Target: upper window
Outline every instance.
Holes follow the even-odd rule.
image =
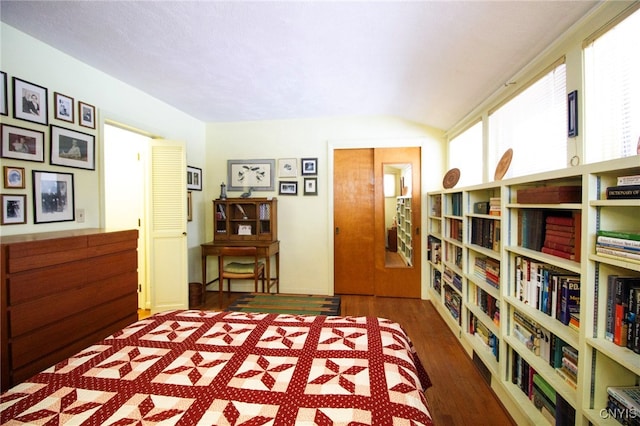
[[[493,179],[495,168],[500,159],[507,149],[513,148],[513,155],[511,164],[505,176],[511,177],[564,168],[567,162],[567,112],[566,67],[563,60],[550,71],[527,87],[510,100],[489,115],[489,130],[488,163],[490,180]]]
[[[482,123],[481,121],[454,138],[449,143],[449,168],[458,168],[460,171],[460,177],[457,186],[467,186],[482,183],[482,167],[483,163],[481,160],[483,156],[482,150],[483,146],[482,131]]]
[[[637,11],[593,41],[588,41],[584,50],[585,66],[585,161],[589,163],[630,156],[640,153],[640,48],[640,11]]]

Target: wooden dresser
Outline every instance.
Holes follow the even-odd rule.
[[[138,285],[137,262],[137,230],[111,231],[100,229],[76,230],[19,235],[4,237],[0,240],[1,254],[1,282],[0,305],[1,358],[0,369],[1,387],[3,391],[41,371],[137,320],[137,289]]]

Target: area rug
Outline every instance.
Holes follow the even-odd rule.
[[[340,315],[340,296],[328,296],[285,294],[255,293],[250,293],[240,297],[226,309],[230,311],[276,313],[310,315]]]

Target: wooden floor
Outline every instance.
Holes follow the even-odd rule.
[[[490,389],[456,338],[451,332],[430,302],[417,299],[387,298],[368,296],[341,295],[341,315],[360,316],[375,316],[387,318],[401,324],[411,339],[434,385],[426,392],[435,425],[449,425],[498,426],[515,424]],[[204,310],[219,310],[217,292],[207,292]],[[232,293],[229,297],[226,293],[223,299],[223,310],[240,295]]]

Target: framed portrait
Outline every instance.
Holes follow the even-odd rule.
[[[33,190],[33,196],[34,224],[55,222],[70,221],[75,220],[74,197],[74,182],[72,173],[63,173],[32,170]]]
[[[574,90],[568,94],[567,104],[568,122],[568,137],[576,137],[578,134],[578,119],[577,90]]]
[[[0,115],[8,116],[8,101],[7,96],[8,98],[7,85],[7,76],[5,72],[0,71]]]
[[[274,191],[274,183],[275,160],[271,159],[262,159],[258,160],[228,160],[228,191],[241,191],[250,188],[256,191]]]
[[[304,187],[303,194],[306,195],[318,195],[317,186],[317,178],[313,177],[315,178],[304,178]]]
[[[14,118],[28,121],[45,125],[48,125],[48,110],[47,89],[41,86],[13,77],[13,114]]]
[[[17,195],[1,194],[0,196],[2,208],[1,225],[22,224],[26,223],[26,195]]]
[[[74,121],[74,98],[61,94],[57,92],[54,92],[54,110],[55,112],[54,117],[59,120],[67,121],[73,123]]]
[[[298,182],[296,181],[280,181],[279,184],[279,195],[297,195],[298,189]]]
[[[193,220],[192,215],[192,193],[193,192],[189,191],[187,193],[187,221],[191,221]]]
[[[32,130],[4,124],[1,124],[1,136],[2,140],[1,144],[0,155],[4,158],[10,158],[20,160],[39,162],[44,162],[44,132]]]
[[[302,158],[301,161],[301,173],[303,176],[306,175],[317,175],[317,162],[318,162],[317,158]]]
[[[79,101],[78,105],[79,125],[90,128],[95,129],[96,126],[95,121],[95,107],[89,104]]]
[[[7,189],[21,189],[25,188],[25,169],[20,167],[6,166],[3,167],[4,175],[4,187]]]
[[[69,129],[51,125],[50,128],[50,137],[51,141],[50,148],[50,164],[76,168],[95,170],[95,138],[93,135],[84,133]]]
[[[297,177],[297,160],[294,158],[289,158],[285,159],[278,159],[278,176],[282,178],[293,178]]]
[[[187,189],[201,191],[202,189],[202,169],[190,166],[187,166]]]

